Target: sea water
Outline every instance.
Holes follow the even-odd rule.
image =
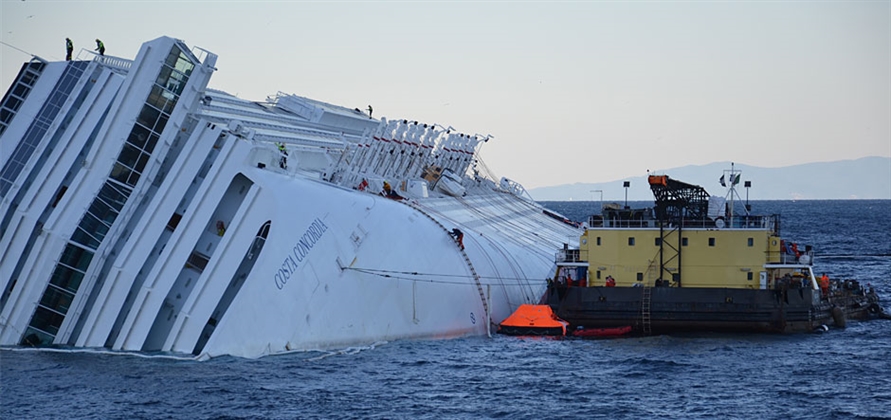
[[[819,334],[680,334],[610,339],[554,339],[496,336],[434,341],[399,341],[328,352],[307,352],[254,359],[222,357],[203,362],[141,355],[16,349],[0,349],[0,418],[84,418],[107,419],[156,418],[409,418],[529,418],[555,418],[812,419],[891,418],[891,321],[849,322],[847,329],[835,329]],[[824,271],[833,278],[854,279],[876,286],[884,307],[891,311],[891,200],[850,201],[772,201],[751,203],[758,214],[782,214],[781,234],[799,243],[815,245],[817,273]],[[545,205],[573,220],[584,221],[598,202],[549,202]]]

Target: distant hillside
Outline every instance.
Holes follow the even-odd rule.
[[[742,171],[741,181],[751,181],[752,187],[747,191],[751,200],[817,199],[891,199],[891,157],[866,157],[861,159],[803,164],[778,168],[765,168],[735,163],[735,168]],[[530,195],[537,201],[599,200],[601,194],[592,190],[602,190],[604,202],[621,202],[625,197],[624,181],[631,181],[631,186],[628,190],[628,200],[651,200],[652,196],[645,175],[600,183],[579,183],[537,188],[529,190]],[[730,169],[730,162],[717,162],[699,166],[686,166],[657,172],[656,174],[667,174],[673,179],[701,186],[713,195],[725,196],[726,190],[718,182],[725,169]],[[746,198],[745,182],[740,182],[737,190],[742,199]]]

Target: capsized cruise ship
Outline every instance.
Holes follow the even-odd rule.
[[[554,267],[554,250],[579,237],[581,228],[534,203],[519,183],[492,176],[478,156],[479,147],[491,137],[406,119],[375,119],[364,111],[279,92],[262,101],[249,101],[206,86],[216,69],[216,54],[164,36],[144,44],[134,60],[82,52],[73,62],[48,62],[37,57],[24,64],[0,106],[0,346],[52,346],[179,354],[202,358],[226,355],[253,357],[292,351],[342,348],[391,340],[486,335],[521,304],[539,302]]]

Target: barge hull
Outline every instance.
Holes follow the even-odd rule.
[[[660,287],[650,288],[586,287],[564,288],[553,286],[548,289],[546,299],[558,317],[569,322],[573,328],[606,328],[632,325],[637,332],[645,331],[645,293],[649,293],[649,330],[653,333],[700,331],[745,332],[806,332],[822,325],[844,326],[845,320],[863,320],[881,312],[876,294],[858,294],[853,291],[837,291],[828,299],[821,299],[820,292],[810,289],[764,290],[721,288],[692,288]]]

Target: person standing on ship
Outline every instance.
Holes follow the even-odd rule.
[[[70,61],[72,60],[73,46],[73,42],[69,39],[71,38],[66,38],[66,61]]]
[[[825,300],[829,295],[830,280],[826,273],[823,273],[821,277],[819,282],[822,294]]]
[[[287,169],[287,159],[288,153],[286,149],[286,147],[284,143],[277,142],[276,144],[278,149],[281,154],[279,162],[279,165],[281,169]]]
[[[105,48],[104,44],[101,40],[97,38],[96,40],[97,48],[94,50],[99,51],[100,56],[104,56]]]

